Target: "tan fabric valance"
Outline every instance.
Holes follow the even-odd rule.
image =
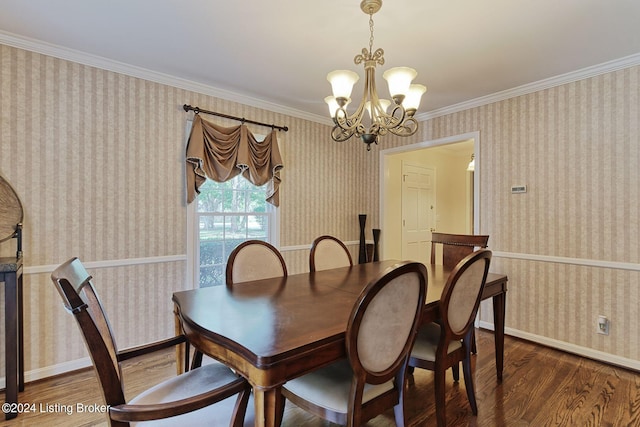
[[[191,203],[199,192],[199,188],[208,178],[218,182],[224,182],[241,173],[247,179],[255,185],[260,186],[267,184],[267,202],[275,206],[279,206],[279,185],[281,181],[279,173],[283,166],[277,142],[276,131],[271,131],[262,142],[258,142],[245,125],[230,127],[222,127],[202,119],[196,113],[186,151],[187,202]]]

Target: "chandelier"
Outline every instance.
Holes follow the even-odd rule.
[[[372,143],[377,144],[378,136],[384,136],[388,132],[400,136],[410,136],[416,133],[418,124],[414,117],[422,96],[426,91],[426,86],[411,83],[418,73],[414,69],[403,67],[391,68],[383,73],[383,77],[387,82],[393,103],[386,99],[380,99],[376,90],[375,77],[376,65],[384,65],[384,51],[380,48],[373,51],[374,32],[373,14],[379,11],[382,5],[382,0],[362,0],[360,7],[363,12],[369,15],[369,24],[370,30],[369,49],[365,48],[353,59],[356,66],[364,62],[365,78],[363,98],[355,112],[351,116],[347,111],[347,106],[351,100],[350,96],[354,85],[359,79],[358,73],[348,70],[337,70],[327,74],[327,80],[331,83],[333,95],[325,98],[335,125],[331,134],[333,140],[339,142],[346,141],[354,135],[360,137],[370,152]],[[392,111],[387,112],[390,106]]]

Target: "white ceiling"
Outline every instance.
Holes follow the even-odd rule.
[[[198,85],[229,99],[252,100],[274,105],[319,118],[326,116],[325,96],[331,93],[325,74],[335,69],[352,69],[362,76],[352,95],[356,99],[362,90],[363,70],[352,61],[369,42],[368,16],[361,12],[358,0],[258,0],[254,1],[200,0],[0,0],[0,43],[22,47],[113,69],[113,65],[143,75],[146,71]],[[374,48],[384,48],[386,64],[377,73],[379,90],[386,96],[381,70],[405,64],[418,70],[417,82],[429,87],[419,111],[431,112],[475,99],[614,61],[635,64],[640,63],[640,0],[385,0],[381,11],[374,15],[375,27]]]

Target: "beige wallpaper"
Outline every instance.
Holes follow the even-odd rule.
[[[48,277],[50,268],[72,256],[108,267],[92,269],[122,348],[168,336],[174,331],[170,299],[172,292],[192,286],[185,282],[185,223],[183,163],[185,114],[183,103],[290,127],[290,132],[278,134],[285,165],[281,193],[281,247],[307,246],[319,234],[332,234],[350,242],[358,239],[357,213],[368,213],[367,229],[379,226],[379,147],[368,153],[359,142],[335,143],[330,140],[328,126],[6,46],[0,45],[0,171],[15,187],[25,206],[25,305],[26,369],[36,377],[49,368],[87,356],[72,318],[64,311]],[[412,139],[388,138],[380,143],[385,148],[475,131],[481,134],[481,231],[490,234],[492,250],[508,254],[530,254],[638,264],[639,260],[639,122],[640,69],[635,67],[428,121]],[[640,362],[639,271],[495,257],[493,267],[510,275],[506,326],[513,329]],[[292,274],[307,269],[307,250],[287,250],[284,255]],[[612,319],[611,336],[594,335],[596,314],[606,314]],[[525,183],[530,191],[523,195],[510,195],[509,187]],[[0,253],[11,254],[15,249],[9,241],[0,245]],[[178,258],[165,262],[139,264],[155,257]]]
[[[219,99],[2,45],[0,49],[0,173],[10,181],[20,196],[25,210],[24,233],[25,271],[25,305],[26,369],[31,372],[87,356],[72,317],[66,314],[49,278],[52,267],[75,255],[85,262],[111,266],[91,269],[122,348],[170,336],[173,332],[171,292],[193,286],[185,282],[186,222],[183,157],[187,114],[181,108],[186,103],[215,111],[288,126],[291,131],[277,134],[285,163],[281,193],[281,246],[309,245],[319,234],[332,234],[350,242],[358,238],[357,213],[371,213],[368,227],[376,226],[377,208],[371,194],[377,192],[376,170],[362,164],[373,157],[357,144],[336,144],[329,140],[328,126]],[[285,254],[291,273],[308,269],[308,250],[294,250]],[[15,242],[0,243],[0,253],[7,256],[15,253]],[[158,257],[179,258],[168,262],[138,264]],[[0,352],[1,368],[4,373],[4,354]],[[238,124],[220,119],[222,125]],[[4,342],[4,326],[0,338]]]
[[[422,134],[409,143],[446,137],[474,131],[480,131],[481,232],[491,234],[490,245],[494,251],[506,253],[510,258],[493,257],[493,270],[507,273],[510,279],[507,306],[507,327],[523,334],[542,337],[549,343],[557,341],[597,352],[630,360],[636,369],[640,369],[640,150],[640,67],[637,66],[430,120],[421,129]],[[601,313],[611,320],[610,336],[596,335],[596,318]],[[510,186],[527,184],[527,194],[510,194]],[[589,264],[623,263],[619,268],[594,267]],[[566,258],[578,258],[577,265],[565,264]],[[551,257],[552,261],[535,259],[532,255]]]

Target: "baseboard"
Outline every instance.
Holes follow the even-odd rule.
[[[25,372],[25,383],[27,383],[46,378],[86,368],[92,366],[92,360],[88,357],[79,359],[33,370]],[[0,380],[0,388],[5,389],[6,385],[6,378],[2,377]]]
[[[505,334],[511,336],[519,338],[546,346],[591,359],[600,361],[612,365],[618,366],[640,372],[640,361],[617,356],[612,354],[584,347],[558,340],[510,328],[505,328]],[[481,328],[494,331],[494,324],[484,321],[480,321],[477,325]]]

